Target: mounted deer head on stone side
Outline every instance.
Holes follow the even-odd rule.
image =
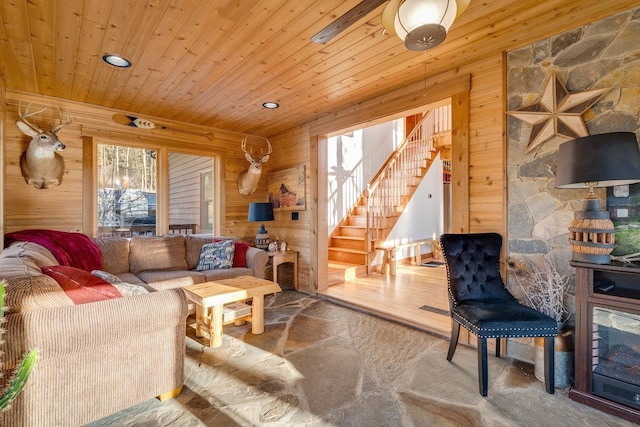
[[[256,191],[262,170],[262,164],[268,161],[272,150],[269,140],[265,138],[268,148],[266,154],[263,148],[260,148],[260,153],[257,157],[253,155],[253,150],[247,151],[246,145],[248,137],[244,137],[241,146],[242,150],[245,154],[245,157],[250,163],[248,170],[241,173],[238,178],[238,190],[241,195],[249,195]]]
[[[19,118],[16,122],[16,126],[24,134],[32,138],[26,151],[22,153],[20,160],[20,166],[22,174],[27,184],[33,185],[36,189],[45,189],[53,185],[60,185],[65,169],[64,158],[56,152],[62,150],[66,147],[58,138],[59,130],[71,123],[67,110],[67,121],[63,122],[61,111],[58,107],[59,124],[50,126],[50,130],[43,130],[34,123],[27,119],[48,109],[46,107],[35,112],[29,113],[30,103],[22,114],[21,109],[21,102],[19,102],[18,110]]]

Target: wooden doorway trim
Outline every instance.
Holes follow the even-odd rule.
[[[466,74],[446,80],[439,78],[428,79],[425,94],[425,82],[421,81],[361,103],[356,106],[341,110],[329,115],[321,117],[309,124],[311,175],[311,193],[312,207],[310,276],[316,290],[324,290],[328,288],[327,276],[328,228],[327,213],[326,179],[328,172],[326,168],[326,150],[328,137],[337,132],[343,132],[348,129],[355,129],[421,112],[428,105],[447,98],[451,98],[452,111],[452,212],[456,213],[452,218],[452,230],[469,232],[469,122],[471,75]]]
[[[458,233],[465,233],[469,232],[470,224],[469,201],[469,130],[470,100],[469,91],[454,94],[451,98],[452,104],[452,171],[451,194],[451,213],[456,212],[451,217],[451,232]]]

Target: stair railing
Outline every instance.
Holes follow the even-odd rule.
[[[366,231],[365,235],[366,247],[370,249],[373,242],[381,238],[381,230],[388,227],[387,218],[396,214],[399,207],[404,205],[408,187],[416,177],[422,176],[422,168],[427,167],[427,162],[435,151],[433,135],[451,130],[451,105],[446,105],[429,111],[425,115],[387,160],[368,185],[364,193],[366,201]]]

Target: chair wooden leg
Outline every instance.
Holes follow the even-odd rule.
[[[495,356],[498,358],[500,358],[501,348],[501,338],[496,338],[495,352]]]
[[[460,328],[460,324],[452,319],[452,328],[451,333],[450,344],[447,356],[447,361],[451,361],[454,355],[458,341]]]
[[[555,371],[554,348],[554,337],[544,337],[544,370],[546,391],[550,394],[554,394],[555,390],[555,377],[554,379]]]
[[[487,350],[487,339],[478,337],[478,368],[479,390],[482,396],[487,396],[488,382],[488,377],[487,373],[488,369]]]

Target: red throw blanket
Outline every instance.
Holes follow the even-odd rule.
[[[67,232],[48,230],[25,230],[9,233],[5,235],[5,247],[16,241],[25,241],[39,244],[49,250],[55,257],[61,265],[76,267],[86,271],[99,270],[103,268],[101,253],[99,247],[87,236],[81,233]]]

